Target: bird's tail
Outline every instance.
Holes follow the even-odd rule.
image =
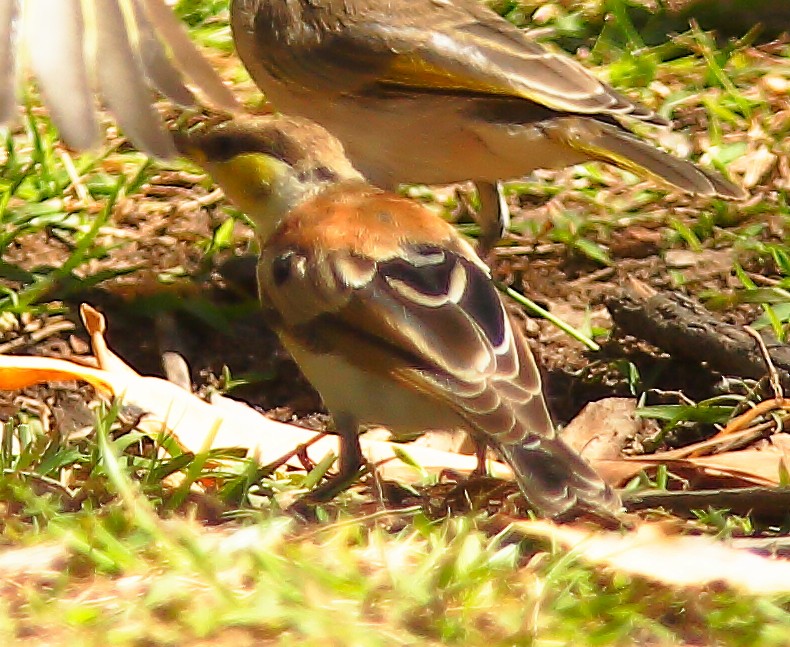
[[[691,193],[704,196],[715,196],[730,199],[742,199],[748,196],[744,190],[715,172],[701,168],[692,163],[660,150],[650,143],[642,141],[621,128],[586,117],[567,117],[543,123],[545,134],[558,141],[597,160],[612,164],[643,177],[649,177]]]
[[[496,448],[513,470],[520,489],[531,505],[547,516],[559,517],[571,512],[588,511],[608,517],[616,516],[622,507],[619,496],[603,481],[590,464],[558,437],[549,438],[531,435],[519,443],[501,444]]]

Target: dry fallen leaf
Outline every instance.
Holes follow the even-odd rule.
[[[654,457],[649,455],[616,459],[603,459],[592,462],[605,481],[615,486],[622,485],[642,471],[647,471],[659,465],[665,465],[669,470],[689,479],[693,479],[696,487],[733,487],[752,485],[769,486],[779,484],[783,454],[775,448],[770,447],[762,449],[750,449],[727,452],[710,456],[687,458]]]
[[[645,524],[627,534],[590,529],[586,527],[554,524],[545,520],[513,522],[513,529],[526,535],[548,539],[574,551],[583,560],[593,564],[606,566],[619,573],[644,577],[670,586],[687,587],[704,587],[717,582],[723,582],[735,589],[751,594],[776,594],[790,592],[790,561],[766,557],[730,547],[709,537],[668,535],[659,524]]]
[[[642,429],[645,419],[636,417],[636,400],[631,398],[607,398],[587,404],[581,411],[567,426],[562,432],[562,438],[573,448],[591,462],[601,459],[616,459],[622,456],[622,450],[627,440],[633,438]]]
[[[138,425],[141,430],[154,436],[163,433],[171,434],[185,450],[196,453],[216,448],[244,448],[262,464],[272,463],[301,445],[311,442],[317,436],[314,431],[269,419],[243,403],[218,396],[211,403],[204,401],[174,384],[160,378],[141,376],[108,348],[104,336],[106,326],[104,317],[90,306],[84,304],[81,309],[84,324],[89,334],[99,369],[63,360],[41,357],[0,355],[0,389],[15,390],[43,382],[80,379],[91,383],[102,395],[118,397],[125,405],[134,405],[147,413]],[[361,440],[363,452],[369,461],[382,464],[380,471],[383,477],[414,483],[422,477],[422,473],[397,459],[405,451],[426,473],[437,474],[447,469],[469,474],[476,466],[476,458],[425,447],[368,439],[363,436]],[[339,445],[337,436],[325,436],[307,448],[307,455],[318,464],[328,453],[338,454]],[[509,478],[513,475],[505,464],[491,462],[489,468],[494,476]],[[292,458],[289,464],[299,468],[299,460]]]

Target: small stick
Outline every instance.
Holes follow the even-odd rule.
[[[273,472],[282,466],[295,456],[299,456],[301,461],[304,456],[309,462],[313,462],[308,458],[307,459],[306,449],[328,434],[324,432],[318,432],[315,436],[305,443],[299,444],[296,447],[280,457],[264,466],[263,469],[268,472]]]
[[[66,150],[60,150],[59,155],[77,196],[80,201],[83,205],[89,205],[93,203],[92,197],[86,187],[83,183],[79,173],[78,173],[71,156]]]
[[[773,422],[769,422],[741,430],[728,435],[726,439],[717,435],[711,438],[681,448],[659,452],[651,454],[624,457],[624,460],[641,460],[650,459],[673,460],[683,459],[694,456],[701,456],[705,454],[720,453],[718,449],[725,444],[730,445],[749,437],[758,431],[763,431],[762,425],[773,426]]]
[[[24,333],[8,342],[0,345],[0,354],[6,354],[37,343],[62,332],[69,332],[74,330],[75,326],[72,322],[64,319],[60,319],[48,324],[37,330],[30,333]]]
[[[770,383],[774,392],[775,400],[779,401],[783,399],[784,395],[782,387],[779,373],[770,355],[764,340],[760,334],[751,326],[745,325],[743,328],[745,332],[754,338],[758,346],[761,355],[768,371]]]
[[[708,440],[716,440],[742,430],[752,423],[755,419],[771,411],[779,409],[786,410],[790,410],[790,399],[782,398],[778,400],[774,399],[762,401],[744,413],[731,420],[724,429]]]
[[[658,507],[662,507],[675,512],[688,512],[692,510],[709,508],[726,509],[735,514],[748,514],[753,513],[759,515],[784,516],[790,508],[790,488],[766,487],[748,487],[746,488],[730,488],[690,491],[646,491],[630,494],[623,494],[623,504],[629,512]]]

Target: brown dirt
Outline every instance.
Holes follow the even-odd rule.
[[[111,269],[136,268],[133,272],[86,291],[63,285],[44,299],[65,309],[65,319],[74,323],[73,330],[59,329],[53,315],[19,321],[0,329],[0,344],[19,343],[8,352],[70,356],[86,354],[88,346],[76,316],[78,302],[89,301],[104,311],[109,321],[109,343],[139,372],[161,375],[160,358],[163,350],[177,350],[187,359],[195,387],[216,384],[225,365],[233,376],[256,372],[267,378],[233,392],[265,410],[277,408],[280,416],[307,414],[319,408],[319,401],[258,317],[249,286],[249,269],[218,271],[224,262],[249,250],[250,230],[238,223],[234,231],[235,248],[215,255],[210,267],[202,267],[200,247],[225,217],[223,203],[201,176],[163,169],[137,195],[121,200],[99,241],[111,248],[107,256],[80,269],[83,275]],[[716,232],[750,220],[770,223],[763,236],[779,242],[787,237],[781,220],[770,213],[779,191],[790,183],[786,152],[772,148],[777,157],[750,188],[754,197],[746,204],[709,209],[705,203],[671,194],[659,202],[644,202],[643,185],[627,186],[619,172],[606,168],[599,172],[605,186],[596,190],[594,201],[580,197],[584,182],[567,171],[536,174],[538,186],[567,188],[550,198],[526,194],[511,203],[515,223],[534,219],[538,236],[515,236],[501,250],[494,269],[498,277],[573,324],[582,325],[587,318],[604,329],[612,326],[601,300],[636,279],[658,289],[680,289],[693,294],[731,289],[736,283],[731,271],[734,256],[748,262],[747,253],[734,251],[727,236],[706,240],[702,253],[691,254],[680,244],[674,249],[665,241],[669,217],[693,225],[702,214],[716,219]],[[696,366],[685,365],[631,340],[613,340],[596,356],[543,320],[524,318],[524,326],[545,373],[550,403],[558,422],[570,420],[588,400],[628,393],[628,385],[615,363],[624,359],[634,362],[650,386],[683,391],[697,399],[712,394],[718,376]],[[5,252],[3,262],[26,269],[63,264],[71,248],[62,236],[44,232],[20,238]],[[553,216],[567,212],[580,213],[591,226],[585,237],[606,247],[614,262],[606,268],[551,240]],[[704,128],[705,113],[700,102],[678,111],[680,126],[686,125],[692,150],[703,151],[709,143]],[[790,110],[787,97],[767,85],[773,117],[765,116],[765,129],[780,131]],[[724,141],[747,141],[740,172],[747,173],[764,140],[731,128]],[[752,320],[755,308],[740,306],[721,315],[742,322]],[[752,49],[744,56],[759,66],[773,58],[771,49]],[[15,412],[17,394],[1,394],[0,417]],[[25,394],[34,401],[51,399],[56,389],[38,388]],[[107,173],[126,169],[120,155],[103,163]],[[746,265],[755,275],[776,276],[773,267]],[[662,75],[656,82],[676,89],[680,80]],[[44,328],[43,339],[32,335]],[[81,206],[75,195],[73,209]],[[100,204],[88,206],[98,213]],[[83,417],[74,413],[75,425]]]
[[[217,255],[210,267],[202,267],[199,246],[226,217],[221,199],[214,198],[200,176],[163,170],[136,196],[121,201],[101,242],[109,246],[121,242],[104,260],[91,262],[85,273],[134,267],[138,270],[90,289],[50,295],[67,310],[64,315],[45,315],[0,335],[0,344],[19,343],[12,352],[65,357],[88,354],[89,345],[76,315],[79,302],[88,301],[107,314],[110,346],[140,373],[162,375],[160,356],[165,350],[176,350],[187,359],[195,388],[218,384],[224,366],[235,377],[252,373],[264,375],[262,380],[234,391],[234,395],[286,419],[291,413],[303,416],[320,409],[319,401],[255,311],[253,266],[247,253],[251,233],[242,224],[235,227],[236,248]],[[501,249],[496,265],[496,275],[572,324],[582,325],[588,315],[597,326],[612,326],[601,300],[636,278],[660,290],[674,287],[670,270],[679,271],[694,290],[732,288],[731,250],[711,249],[692,259],[662,253],[660,229],[640,224],[614,231],[606,242],[617,263],[606,268],[578,255],[569,254],[566,246],[523,238]],[[612,367],[615,360],[630,359],[644,375],[654,375],[656,388],[685,390],[690,397],[705,397],[711,393],[717,377],[693,366],[685,366],[631,340],[612,341],[594,359],[584,347],[543,320],[521,317],[534,351],[545,370],[549,402],[558,421],[567,422],[590,400],[629,393],[623,374]],[[61,424],[71,428],[89,423],[85,407],[60,405],[64,393],[78,393],[87,401],[92,395],[89,389],[73,390],[76,385],[32,388],[21,394],[0,394],[0,417],[12,415],[26,399],[45,402]],[[61,239],[41,233],[23,237],[10,249],[5,261],[26,269],[63,263],[69,251]],[[517,218],[546,219],[551,204],[517,213]],[[167,285],[157,280],[164,273],[177,277]],[[40,340],[31,336],[42,329],[54,331]],[[71,321],[72,330],[58,330],[58,326]]]

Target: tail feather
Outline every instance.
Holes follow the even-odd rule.
[[[594,159],[609,163],[644,177],[649,177],[696,195],[721,197],[728,199],[744,199],[748,195],[743,189],[711,170],[704,169],[686,160],[676,157],[657,148],[652,144],[641,140],[621,128],[589,118],[574,117],[555,120],[547,125],[546,132],[554,138]]]
[[[621,509],[622,505],[619,497],[583,458],[558,437],[549,438],[532,435],[518,443],[500,445],[496,448],[513,470],[520,489],[531,505],[544,514],[551,517],[561,516],[571,511],[587,510],[608,516],[616,516]]]

